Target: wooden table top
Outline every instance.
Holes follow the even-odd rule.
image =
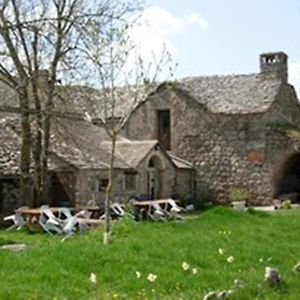
[[[17,209],[16,212],[26,215],[40,215],[42,213],[42,209],[40,208],[20,208],[22,209]],[[57,213],[59,212],[59,208],[57,207],[49,207],[49,208],[53,213]]]
[[[102,209],[98,206],[75,206],[77,207],[73,208],[74,209],[77,211],[85,210],[92,211],[99,211]]]
[[[28,215],[33,215],[37,216],[41,214],[42,213],[42,209],[39,207],[37,208],[21,208],[14,210],[17,212],[21,214]],[[98,211],[101,209],[97,206],[87,207],[87,206],[85,207],[67,207],[71,210],[69,211],[74,211],[78,212],[82,210],[94,211]],[[59,209],[62,207],[49,207],[49,208],[54,214],[59,212]]]
[[[172,199],[158,199],[160,200],[155,200],[139,201],[134,201],[133,204],[135,206],[148,206],[154,204],[154,203],[159,204],[165,204],[170,203],[168,202]],[[173,200],[176,202],[178,202],[178,200]]]

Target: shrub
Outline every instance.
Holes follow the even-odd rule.
[[[285,209],[291,209],[291,200],[287,199],[283,201],[282,204],[282,208]]]
[[[236,201],[244,201],[249,200],[250,196],[249,192],[245,189],[243,188],[239,188],[233,187],[229,189],[229,200],[233,202]]]

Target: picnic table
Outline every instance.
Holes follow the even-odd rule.
[[[27,227],[30,229],[37,226],[35,225],[39,224],[36,222],[42,213],[42,209],[40,207],[34,208],[29,208],[21,207],[23,208],[16,209],[15,212],[17,212],[23,216],[27,221]],[[101,223],[100,221],[95,218],[95,217],[101,213],[101,209],[97,206],[78,206],[76,207],[71,207],[69,208],[71,212],[75,214],[82,210],[87,210],[91,212],[92,212],[91,219],[84,221],[90,225],[97,225]],[[61,207],[49,207],[49,208],[54,215],[58,215],[60,208]],[[83,222],[83,218],[77,218],[80,220]]]
[[[29,229],[32,229],[34,227],[36,227],[35,224],[38,224],[36,221],[40,216],[42,213],[42,209],[40,208],[22,208],[24,207],[17,209],[14,211],[22,215],[27,221],[27,223],[26,224]],[[59,208],[57,207],[50,207],[50,209],[54,214],[58,214],[59,210]]]
[[[154,200],[140,201],[137,200],[131,202],[134,208],[134,213],[136,217],[138,220],[142,220],[147,218],[147,212],[152,205],[153,207],[153,204],[157,204],[163,208],[165,210],[169,210],[170,208],[170,199],[159,199],[158,200]],[[180,202],[177,200],[173,200],[177,203]]]

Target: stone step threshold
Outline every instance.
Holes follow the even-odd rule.
[[[254,209],[258,211],[265,211],[267,212],[278,211],[278,208],[277,208],[273,205],[269,206],[259,206],[251,207]],[[291,208],[299,208],[300,206],[300,204],[291,204]]]

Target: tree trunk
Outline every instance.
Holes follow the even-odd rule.
[[[44,115],[43,130],[44,135],[43,140],[42,161],[42,186],[43,200],[46,201],[48,196],[47,180],[48,172],[48,162],[49,154],[50,140],[51,124],[52,104],[52,100],[50,104],[48,100],[47,103],[45,107]]]
[[[26,86],[21,88],[23,89],[18,93],[19,95],[21,115],[21,125],[22,137],[21,152],[20,169],[21,173],[20,182],[20,196],[23,203],[31,207],[33,206],[31,191],[31,180],[30,171],[31,137],[30,115],[29,112],[29,101],[28,97],[27,84],[24,85]]]
[[[110,156],[109,175],[109,180],[107,188],[106,186],[105,205],[105,224],[103,240],[103,244],[106,245],[110,243],[111,237],[111,232],[110,211],[110,202],[111,204],[110,198],[112,194],[113,179],[114,171],[115,150],[116,140],[116,135],[113,131],[111,138],[111,142],[112,144]]]
[[[42,182],[42,125],[42,117],[40,97],[39,98],[38,91],[37,83],[38,79],[36,75],[33,80],[32,89],[33,99],[34,99],[36,114],[35,112],[36,128],[36,132],[34,140],[33,150],[34,166],[34,206],[36,207],[42,204],[43,191]]]

